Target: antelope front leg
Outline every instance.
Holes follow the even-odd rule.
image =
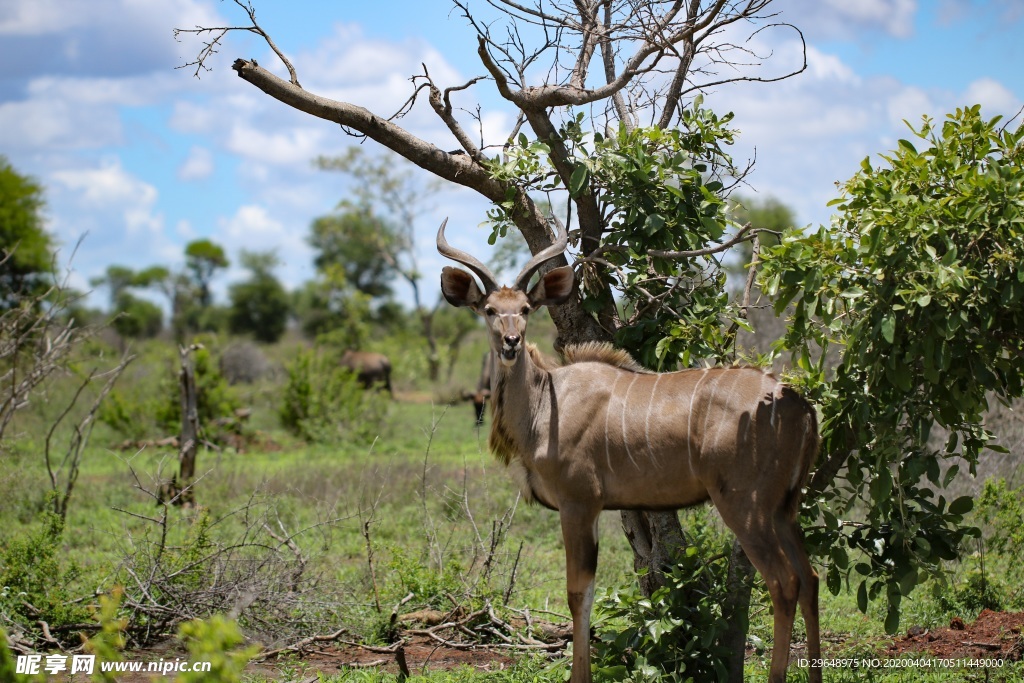
[[[567,591],[568,603],[573,621],[573,659],[570,683],[591,683],[590,648],[590,622],[595,586],[595,576],[598,554],[597,528],[600,509],[594,509],[588,505],[570,505],[561,505],[560,516],[567,561]]]

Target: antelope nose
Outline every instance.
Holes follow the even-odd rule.
[[[518,346],[521,338],[517,335],[505,335],[504,338],[504,342],[506,346],[513,349]]]

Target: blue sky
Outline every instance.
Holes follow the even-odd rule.
[[[345,194],[344,178],[312,168],[313,156],[340,153],[353,141],[332,125],[289,110],[236,77],[229,64],[237,57],[253,57],[266,67],[275,63],[267,48],[251,36],[232,34],[201,78],[176,67],[194,56],[200,44],[188,35],[175,42],[172,28],[244,23],[234,3],[207,0],[0,0],[0,152],[20,171],[34,175],[47,189],[47,222],[66,253],[85,235],[72,264],[72,282],[81,287],[112,264],[141,268],[158,263],[180,266],[185,243],[206,236],[225,246],[234,262],[240,249],[276,250],[283,263],[277,274],[291,288],[314,275],[306,237],[312,219],[330,211]],[[903,118],[917,124],[924,113],[938,118],[959,105],[981,103],[985,115],[1014,115],[1024,103],[1024,51],[1018,38],[1024,25],[1024,3],[1012,0],[776,0],[773,7],[805,33],[810,65],[805,74],[778,84],[722,87],[705,99],[718,112],[734,111],[741,138],[732,153],[741,160],[757,155],[750,188],[761,196],[775,196],[795,209],[800,224],[827,223],[836,182],[852,176],[863,156],[885,152],[906,134]],[[389,2],[255,0],[258,20],[296,64],[302,84],[312,91],[390,113],[409,95],[409,77],[425,62],[437,81],[455,85],[481,73],[472,32],[444,0],[393,0]],[[449,189],[423,208],[416,227],[427,296],[434,297],[440,260],[433,252],[433,233],[443,216],[452,216],[453,240],[467,246],[482,244],[485,203],[468,191]],[[484,82],[474,92],[485,109],[485,129],[496,136],[507,130],[514,118]],[[449,150],[456,146],[422,107],[403,120],[413,131]],[[776,52],[767,69],[782,69],[793,54],[791,34],[775,31],[762,46]],[[234,266],[218,282],[218,292],[244,274]],[[91,303],[104,305],[106,293],[98,292]]]

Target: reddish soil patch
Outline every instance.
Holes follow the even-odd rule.
[[[413,636],[404,648],[405,661],[409,671],[414,674],[427,670],[452,669],[464,666],[470,666],[482,671],[496,671],[510,667],[514,661],[505,651],[480,647],[461,649],[443,646],[425,636]],[[311,674],[318,670],[329,674],[346,667],[361,668],[371,667],[398,674],[399,666],[396,654],[376,652],[356,646],[329,645],[310,650],[301,655],[301,660]],[[274,659],[262,663],[262,669],[277,669]]]
[[[1000,658],[1010,661],[1018,661],[1024,658],[1024,637],[1021,632],[1024,625],[1024,612],[1013,613],[995,612],[986,609],[980,613],[976,621],[968,624],[958,617],[953,619],[948,627],[931,630],[913,626],[905,636],[895,641],[886,652],[889,656],[907,653],[927,653],[939,658]]]
[[[375,652],[368,648],[332,643],[310,645],[300,653],[293,653],[250,663],[244,670],[249,674],[261,674],[271,679],[294,681],[298,683],[313,683],[319,680],[318,671],[328,677],[346,668],[371,668],[396,674],[400,672],[396,653]],[[407,668],[413,676],[428,670],[449,670],[468,665],[480,671],[499,671],[510,667],[514,661],[507,650],[478,647],[456,648],[441,645],[428,637],[416,635],[409,637],[403,651]],[[124,659],[135,661],[190,661],[188,655],[175,640],[170,639],[143,651],[125,653]],[[156,673],[116,673],[117,683],[165,683],[173,678]],[[56,680],[68,683],[85,680],[80,676],[70,677],[62,674]]]
[[[955,617],[949,626],[932,630],[914,627],[884,650],[884,656],[892,657],[907,654],[925,654],[944,659],[1001,659],[1015,662],[1024,659],[1024,612],[1006,613],[984,610],[972,624]],[[346,668],[373,668],[394,673],[400,671],[397,653],[330,642],[309,645],[301,652],[252,663],[245,669],[250,673],[261,673],[271,678],[285,676],[303,683],[316,681],[318,671],[328,676]],[[414,675],[427,670],[453,669],[466,665],[482,671],[498,671],[510,667],[514,662],[508,650],[483,647],[450,647],[442,645],[425,635],[407,635],[404,656],[407,669]],[[154,654],[167,659],[188,658],[176,645],[169,642],[148,652],[141,659],[155,659]],[[120,674],[117,679],[122,683],[153,683],[166,678],[151,674]],[[806,656],[801,644],[796,646],[794,656]]]

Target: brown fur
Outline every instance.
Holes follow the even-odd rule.
[[[503,409],[507,395],[507,385],[504,374],[501,369],[496,367],[492,381],[491,408],[492,421],[488,444],[491,451],[499,462],[507,466],[515,459],[521,458],[520,449],[515,437],[515,431],[507,422],[507,413]],[[531,361],[538,367],[546,371],[556,368],[558,364],[555,360],[546,356],[540,352],[534,344],[528,342],[524,348],[529,354]]]

